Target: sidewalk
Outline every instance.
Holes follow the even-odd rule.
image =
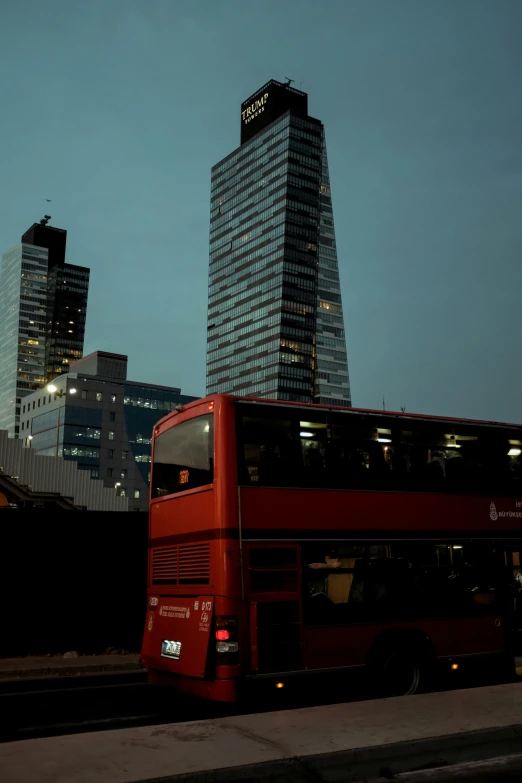
[[[66,677],[97,673],[143,670],[139,662],[139,654],[132,655],[115,655],[81,656],[73,658],[38,656],[20,658],[0,659],[0,681],[47,677]]]
[[[7,743],[0,745],[0,779],[16,783],[91,783],[96,780],[111,783],[186,781],[192,783],[224,783],[244,781],[299,783],[306,781],[353,781],[466,761],[475,761],[519,752],[522,745],[522,684],[491,687],[261,714],[187,723],[153,726]]]

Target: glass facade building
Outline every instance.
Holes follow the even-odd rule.
[[[48,250],[47,330],[46,339],[46,381],[51,380],[60,374],[68,372],[70,364],[78,360],[83,353],[90,272],[88,268],[65,263],[67,236],[67,230],[48,225],[49,215],[39,223],[35,223],[22,235],[22,241]]]
[[[51,380],[61,374],[69,372],[69,367],[83,355],[90,269],[65,263],[48,270],[48,312],[46,342],[46,372],[47,380]]]
[[[47,325],[47,286],[48,250],[21,244],[3,254],[0,272],[0,430],[7,430],[10,437],[18,437],[20,422],[20,411],[23,398],[41,387],[45,381],[45,348]]]
[[[351,406],[351,400],[325,136],[322,122],[307,115],[307,94],[272,80],[244,102],[241,108],[241,146],[212,169],[207,362],[207,394],[225,392],[250,396]]]
[[[18,437],[20,433],[20,410],[23,398],[41,387],[50,380],[69,369],[70,363],[82,357],[90,270],[65,263],[66,230],[47,226],[47,216],[40,224],[35,224],[23,235],[21,244],[3,254],[0,272],[0,429],[7,430],[10,437]]]

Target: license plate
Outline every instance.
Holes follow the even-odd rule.
[[[175,660],[179,660],[180,656],[182,643],[180,641],[164,640],[163,639],[161,647],[161,656],[163,657],[170,658]]]

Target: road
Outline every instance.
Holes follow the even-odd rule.
[[[371,698],[371,694],[360,676],[342,684],[338,674],[322,680],[315,687],[311,682],[304,687],[289,678],[287,688],[278,692],[262,680],[260,691],[240,705],[230,705],[208,702],[176,693],[170,689],[148,686],[144,672],[128,672],[61,678],[48,678],[0,682],[0,742],[101,730],[209,719],[232,715],[346,702],[361,701]],[[456,679],[453,687],[469,687],[469,683]]]
[[[310,688],[305,691],[273,691],[273,698],[261,700],[260,695],[240,706],[209,702],[174,692],[172,689],[149,686],[142,671],[114,674],[86,675],[68,678],[50,678],[29,681],[25,680],[0,682],[0,742],[101,730],[209,719],[226,716],[339,702],[360,700],[370,697],[354,687],[350,692],[338,689]]]
[[[492,759],[487,761],[466,763],[445,768],[400,774],[387,779],[382,778],[371,783],[390,783],[390,779],[396,783],[520,783],[522,779],[522,755],[516,755]]]

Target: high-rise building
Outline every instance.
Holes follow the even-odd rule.
[[[65,263],[50,269],[48,273],[48,301],[46,347],[46,372],[47,380],[51,380],[63,373],[67,373],[71,364],[81,358],[83,351],[90,270],[84,267]]]
[[[3,254],[0,275],[0,430],[7,430],[10,437],[17,437],[19,432],[20,408],[23,397],[42,387],[45,381],[45,343],[47,327],[47,249],[21,244]]]
[[[20,410],[23,398],[37,390],[59,373],[68,371],[70,362],[82,357],[89,277],[89,269],[65,264],[66,231],[49,226],[47,217],[39,224],[34,224],[23,236],[20,244],[3,254],[0,272],[0,429],[7,430],[10,437],[18,437],[20,430]]]
[[[242,104],[240,115],[241,129],[240,146],[212,168],[207,363],[207,394],[223,392],[270,398],[351,406],[351,398],[324,127],[320,121],[308,115],[308,94],[276,81],[270,81]]]
[[[70,364],[78,360],[83,355],[90,269],[66,263],[65,259],[67,236],[66,230],[46,225],[47,216],[43,221],[34,224],[22,237],[23,242],[48,249],[48,280],[47,325],[45,358],[46,380],[51,380],[60,374],[68,372]]]

